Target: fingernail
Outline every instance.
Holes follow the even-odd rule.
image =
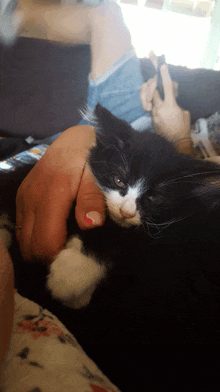
[[[90,224],[96,226],[100,226],[102,223],[102,217],[100,213],[96,211],[92,211],[87,213],[86,213],[85,217],[85,221]]]

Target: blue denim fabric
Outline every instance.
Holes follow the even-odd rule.
[[[96,104],[99,103],[117,117],[126,121],[134,127],[135,129],[140,130],[152,127],[151,115],[145,111],[142,107],[140,96],[140,90],[143,83],[143,79],[140,68],[140,62],[133,49],[126,53],[102,75],[95,79],[89,81],[89,87],[87,104],[89,109],[95,109]],[[85,119],[81,119],[80,125],[85,124],[92,124]]]
[[[142,108],[140,97],[140,89],[144,81],[140,69],[140,62],[136,55],[133,49],[126,53],[102,75],[96,79],[91,80],[89,76],[89,87],[87,103],[87,107],[94,110],[97,103],[99,103],[117,117],[126,121],[133,126],[133,128],[140,131],[146,129],[153,130],[151,115]],[[61,133],[56,134],[40,141],[42,143],[50,145]],[[88,120],[82,119],[79,124],[80,125],[89,124],[87,125],[92,125]]]

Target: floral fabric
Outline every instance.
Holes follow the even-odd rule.
[[[105,392],[120,392],[118,388],[112,384],[89,357],[85,353],[74,337],[55,316],[35,303],[21,296],[16,292],[14,296],[15,302],[15,307],[14,324],[10,347],[6,356],[3,367],[1,391],[6,392]]]

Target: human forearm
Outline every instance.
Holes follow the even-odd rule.
[[[16,224],[20,229],[16,233],[24,260],[30,260],[33,258],[43,259],[48,263],[53,262],[54,258],[63,248],[67,240],[67,220],[74,201],[76,202],[75,213],[75,217],[78,224],[81,229],[89,229],[96,226],[100,226],[104,223],[105,217],[105,201],[100,189],[96,183],[87,162],[90,150],[96,141],[96,137],[94,129],[90,126],[86,125],[82,125],[70,128],[62,133],[52,144],[23,181],[18,190],[16,200]]]
[[[13,322],[14,306],[13,291],[14,285],[13,268],[11,260],[7,250],[4,245],[4,244],[2,239],[0,235],[0,371],[1,369],[1,363],[3,359],[9,344],[10,340]]]
[[[178,152],[186,155],[190,155],[192,156],[194,155],[193,144],[193,143],[190,137],[186,137],[174,142],[173,143],[175,147]]]

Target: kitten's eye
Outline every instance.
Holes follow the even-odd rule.
[[[115,184],[119,187],[123,188],[125,185],[118,176],[115,176],[114,179]]]

